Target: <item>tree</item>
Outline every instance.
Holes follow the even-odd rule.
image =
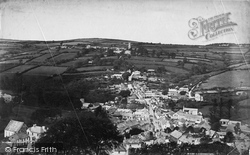
[[[188,60],[185,56],[183,59],[183,63],[187,63],[188,61]]]
[[[97,155],[99,155],[101,151],[107,149],[107,148],[111,149],[120,145],[123,140],[123,136],[121,136],[116,127],[109,119],[97,117],[93,114],[89,113],[89,116],[79,114],[79,119],[72,117],[61,119],[49,127],[49,128],[41,137],[38,141],[38,143],[64,143],[64,152],[69,154],[74,152],[80,154],[81,151],[85,154],[90,153],[92,154],[93,152]]]
[[[211,129],[215,131],[219,131],[219,130],[221,126],[220,122],[216,122],[212,124],[211,125]]]
[[[167,95],[169,91],[170,90],[166,89],[164,90],[163,90],[162,94],[165,95]]]
[[[238,123],[237,123],[234,128],[236,134],[240,134],[241,132],[240,124]]]
[[[165,130],[164,128],[164,132],[167,133],[171,133],[172,131],[168,126]]]
[[[185,91],[182,91],[181,90],[180,95],[184,95],[188,92]]]
[[[227,132],[223,140],[225,143],[232,143],[235,139],[235,138],[232,132]]]
[[[156,52],[154,49],[152,52],[152,57],[154,57]]]
[[[229,120],[231,117],[231,113],[233,106],[233,100],[231,99],[230,98],[226,105],[227,110],[228,110],[227,114],[229,115],[227,116]]]
[[[53,118],[57,119],[57,117],[61,117],[62,115],[62,111],[60,109],[56,108],[49,109],[41,108],[39,109],[38,109],[31,114],[31,119],[37,123],[40,124],[44,124],[45,119],[51,117],[49,118]]]
[[[158,66],[156,71],[161,74],[165,72],[166,71],[165,67],[161,66],[159,68]]]
[[[121,90],[119,94],[120,95],[125,98],[126,97],[127,97],[132,93],[128,90]]]
[[[5,103],[4,99],[1,97],[0,98],[0,117],[4,118],[8,118],[10,115],[12,111],[11,103]]]
[[[168,105],[172,111],[175,107],[176,105],[176,103],[172,100],[170,100],[168,103]]]
[[[108,49],[107,52],[107,56],[113,56],[114,54],[113,49]]]
[[[122,78],[126,81],[128,81],[128,79],[131,74],[132,73],[126,72],[122,74]]]
[[[188,126],[185,132],[187,133],[191,132],[189,133],[194,133],[194,127],[192,126]]]
[[[132,128],[129,132],[130,136],[135,135],[137,135],[145,131],[138,128]]]
[[[157,52],[156,55],[158,58],[161,56],[161,52]]]
[[[211,139],[209,135],[206,135],[200,139],[201,144],[207,144],[212,141],[212,137]]]

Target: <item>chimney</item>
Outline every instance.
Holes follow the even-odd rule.
[[[33,127],[36,127],[38,125],[34,124],[33,123]]]
[[[81,98],[80,100],[83,105],[85,102],[84,98]]]
[[[46,131],[47,130],[45,126],[42,126],[42,129],[45,133]]]

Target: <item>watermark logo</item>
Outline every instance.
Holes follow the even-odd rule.
[[[63,151],[63,144],[61,143],[52,143],[54,144],[48,143],[40,143],[36,144],[32,144],[27,146],[20,146],[16,145],[11,147],[5,147],[4,151],[6,152],[4,153],[26,153],[24,152],[33,153],[57,153],[61,151],[62,149]]]
[[[188,21],[190,22],[188,23],[191,29],[188,33],[188,37],[193,40],[204,37],[207,41],[217,38],[219,36],[220,36],[234,32],[234,26],[238,25],[230,20],[229,16],[231,13],[229,12],[227,13],[218,15],[207,19],[203,19],[202,17],[194,18]]]

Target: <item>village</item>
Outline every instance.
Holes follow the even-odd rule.
[[[250,148],[250,128],[248,124],[244,124],[240,121],[225,119],[220,119],[220,128],[216,131],[211,129],[211,125],[209,122],[209,118],[203,116],[203,114],[196,108],[183,107],[176,109],[171,108],[170,102],[164,102],[165,100],[175,102],[179,100],[191,100],[199,104],[204,100],[201,91],[191,92],[194,90],[188,86],[169,88],[166,94],[163,90],[155,89],[150,89],[147,85],[148,81],[162,81],[162,79],[155,77],[155,69],[149,69],[146,74],[139,71],[126,71],[132,73],[124,80],[123,72],[114,74],[107,78],[123,79],[123,83],[109,86],[109,89],[119,93],[123,91],[129,92],[129,94],[121,99],[117,99],[103,103],[86,103],[83,97],[80,100],[82,104],[81,111],[93,111],[100,106],[110,115],[112,121],[117,127],[120,133],[125,135],[122,145],[116,149],[108,150],[108,154],[113,155],[128,155],[131,148],[136,149],[140,148],[144,145],[163,144],[174,142],[180,145],[183,144],[189,144],[198,145],[202,143],[224,142],[229,146],[235,147],[240,153]],[[34,125],[29,127],[23,122],[11,120],[5,128],[4,133],[4,138],[2,141],[1,148],[8,147],[13,147],[14,145],[31,147],[40,137],[48,128],[44,126]],[[133,108],[126,108],[126,106],[121,106],[122,99],[126,99],[127,104],[132,103],[137,106]],[[8,102],[12,99],[11,95],[1,93],[1,98]],[[131,134],[134,130],[136,134]],[[235,94],[239,95],[238,90]]]

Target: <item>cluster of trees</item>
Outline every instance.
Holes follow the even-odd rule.
[[[62,112],[61,109],[57,108],[40,108],[38,109],[31,114],[31,118],[33,122],[33,123],[38,124],[45,124],[45,119],[50,118],[58,120],[57,119],[57,118],[62,116]]]
[[[78,116],[74,116],[61,119],[52,124],[48,129],[41,137],[38,141],[37,146],[41,143],[63,143],[63,150],[60,151],[65,154],[71,154],[75,153],[80,154],[93,154],[100,155],[104,150],[111,149],[120,145],[123,140],[123,136],[119,132],[114,124],[109,120],[108,116],[104,110],[100,106],[93,112],[84,112],[76,114]]]
[[[123,69],[126,70],[134,68],[133,67],[133,65],[124,59],[122,58],[121,58],[114,60],[113,63],[114,70],[119,70]]]
[[[133,148],[129,150],[131,155],[142,155],[140,154],[147,155],[158,155],[175,154],[184,155],[190,153],[206,153],[225,154],[229,154],[227,153],[235,154],[239,154],[239,153],[236,148],[235,150],[234,148],[227,145],[219,142],[215,142],[210,144],[201,144],[197,145],[185,144],[179,145],[175,142],[170,142],[172,143],[164,144],[159,144],[147,145],[143,145],[143,147],[138,149]]]
[[[200,74],[204,74],[208,72],[208,68],[206,64],[199,62],[197,64],[192,66],[191,71],[192,74],[195,75]]]
[[[44,107],[48,106],[53,107],[57,107],[65,109],[69,109],[76,108],[80,108],[81,106],[80,98],[85,98],[86,102],[98,102],[105,103],[106,101],[113,100],[115,96],[115,94],[109,90],[102,89],[98,89],[102,81],[98,80],[89,81],[84,79],[76,80],[71,81],[67,83],[60,78],[55,77],[43,78],[39,77],[37,78],[33,77],[28,79],[28,78],[23,79],[21,75],[17,75],[12,78],[1,78],[1,89],[6,90],[11,90],[18,95],[22,95],[23,104],[31,106]]]
[[[1,97],[0,100],[0,118],[8,118],[12,112],[13,103],[5,103],[4,99]]]
[[[220,125],[219,120],[223,118],[229,119],[231,118],[233,113],[236,114],[238,114],[238,104],[234,100],[229,98],[230,99],[224,99],[221,97],[220,96],[219,101],[217,99],[213,99],[213,108],[212,106],[209,110],[209,118],[211,126],[213,130],[218,131],[220,127]]]
[[[109,90],[99,89],[100,84],[101,83],[96,80],[92,81],[87,81],[83,79],[79,79],[81,80],[75,80],[70,82],[66,87],[67,90],[71,98],[76,99],[84,98],[86,102],[94,103],[95,102],[99,102],[104,103],[111,100],[115,100],[114,99],[116,95]]]

